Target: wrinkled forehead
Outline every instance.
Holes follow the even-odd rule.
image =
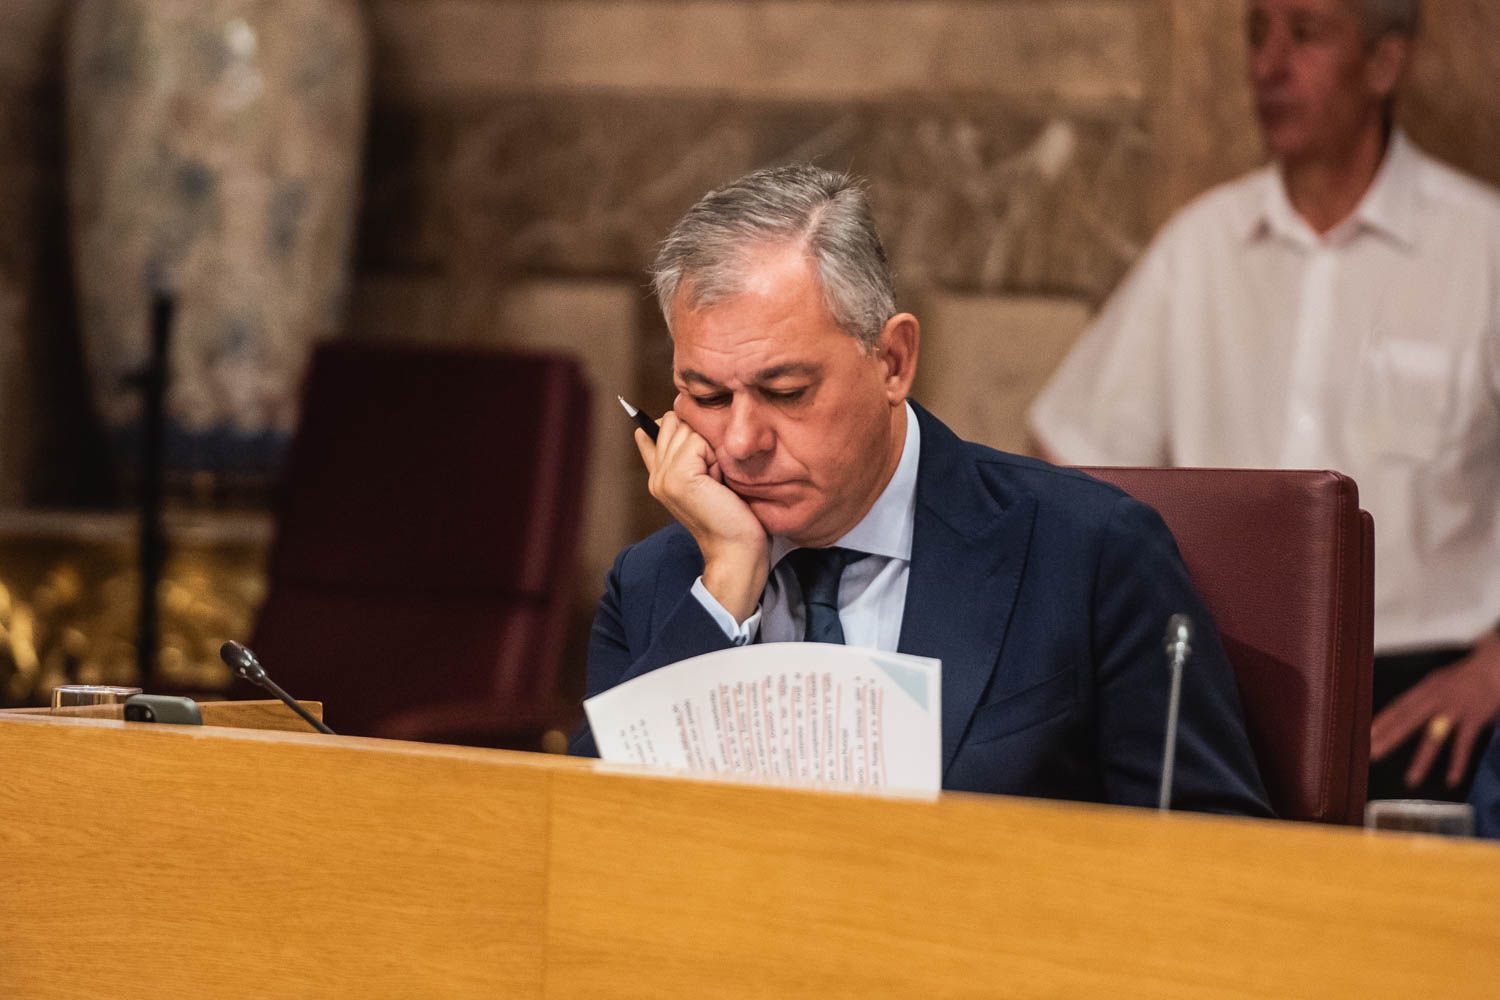
[[[768,383],[789,376],[816,376],[856,348],[853,339],[831,325],[799,323],[794,315],[783,322],[772,319],[763,322],[746,311],[719,312],[714,306],[693,312],[674,338],[672,361],[674,375],[680,380],[733,387]]]
[[[820,284],[796,258],[782,258],[746,274],[747,281],[739,293],[718,303],[693,307],[678,299],[674,316],[674,370],[680,375],[694,371],[721,385],[748,384],[765,380],[765,372],[791,368],[825,367],[836,364],[859,352],[858,342],[841,328],[823,300]]]

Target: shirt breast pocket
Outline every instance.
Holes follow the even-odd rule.
[[[1449,415],[1454,402],[1456,357],[1446,345],[1407,338],[1387,337],[1375,342],[1360,364],[1358,399],[1350,429],[1366,453],[1416,462],[1431,461],[1442,452]]]
[[[1072,670],[1065,670],[1042,680],[1022,690],[985,704],[976,709],[966,742],[971,746],[990,743],[1048,721],[1071,710],[1074,704],[1074,676]]]

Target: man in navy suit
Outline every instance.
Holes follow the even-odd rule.
[[[1233,678],[1210,620],[1157,513],[1119,490],[1075,472],[964,442],[907,398],[916,370],[921,329],[914,315],[897,311],[887,259],[862,190],[851,179],[806,165],[761,170],[706,195],[675,227],[658,254],[654,285],[673,337],[676,399],[655,440],[635,434],[652,492],[678,522],[622,552],[614,564],[593,628],[587,685],[591,695],[669,663],[751,641],[839,641],[942,660],[943,786],[952,789],[1145,805],[1156,803],[1170,677],[1163,650],[1164,625],[1173,613],[1188,613],[1199,625],[1192,661],[1184,675],[1173,805],[1209,812],[1270,814],[1246,735]],[[574,739],[574,753],[597,752],[586,726]]]

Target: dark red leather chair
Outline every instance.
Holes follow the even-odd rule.
[[[327,722],[341,734],[532,748],[547,728],[566,728],[577,708],[559,698],[561,656],[582,509],[589,425],[589,393],[577,361],[567,357],[339,341],[317,350],[306,381],[302,421],[289,457],[269,570],[270,588],[251,644],[274,679],[297,696],[325,702]]]
[[[1362,823],[1368,769],[1373,649],[1373,521],[1359,506],[1356,483],[1334,472],[1139,468],[1084,468],[1087,473],[1117,485],[1159,511],[1173,533],[1194,582],[1216,622],[1235,671],[1250,736],[1273,807],[1282,818],[1353,824]]]

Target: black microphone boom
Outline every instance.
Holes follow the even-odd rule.
[[[329,735],[336,735],[331,729],[304,709],[300,704],[270,679],[264,668],[249,649],[236,641],[225,641],[220,650],[220,657],[236,675],[270,692],[321,733]]]

